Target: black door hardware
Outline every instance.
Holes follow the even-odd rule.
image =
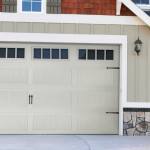
[[[33,95],[31,95],[31,104],[33,104]]]
[[[29,95],[29,104],[33,104],[33,95]]]
[[[121,69],[118,67],[107,67],[107,69]]]
[[[119,112],[105,112],[108,114],[119,114]]]
[[[31,95],[29,95],[29,105],[31,103],[30,98],[31,100]]]

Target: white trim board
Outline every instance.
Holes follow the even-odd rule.
[[[0,36],[0,42],[14,42],[18,43],[20,42],[24,42],[29,43],[27,42],[44,43],[62,43],[75,44],[79,43],[86,44],[115,44],[120,45],[120,86],[119,91],[120,89],[119,96],[119,135],[123,135],[123,104],[126,103],[127,99],[127,36],[125,35],[85,35],[65,34],[47,34],[29,33],[1,33]]]
[[[149,10],[150,12],[150,4],[137,4],[137,6],[144,10]]]
[[[143,21],[136,16],[116,16],[98,15],[84,15],[66,14],[50,14],[32,13],[2,13],[1,11],[0,16],[0,21],[13,22],[33,22],[50,23],[74,23],[91,24],[111,24],[128,25],[147,25]]]
[[[150,108],[150,103],[148,102],[126,102],[123,104],[124,108]]]

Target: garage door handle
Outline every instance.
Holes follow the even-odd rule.
[[[119,114],[119,112],[105,112],[108,114]]]
[[[33,104],[33,95],[31,95],[31,104]]]
[[[29,105],[31,103],[30,98],[31,100],[31,95],[29,95]]]
[[[121,69],[118,67],[107,67],[107,69]]]

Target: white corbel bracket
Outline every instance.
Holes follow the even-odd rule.
[[[122,3],[120,0],[116,0],[116,15],[120,15],[120,14]]]

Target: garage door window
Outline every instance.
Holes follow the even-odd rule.
[[[24,58],[25,56],[25,48],[0,48],[0,58]]]
[[[15,48],[8,48],[7,51],[7,58],[15,58]]]
[[[35,48],[34,51],[34,58],[37,59],[41,59],[41,49],[37,48]]]
[[[68,59],[68,49],[61,49],[61,59]]]
[[[114,60],[114,51],[112,50],[99,50],[97,49],[98,50],[90,49],[86,50],[88,49],[79,49],[79,59],[88,60]]]
[[[113,54],[114,56],[113,52],[114,54],[113,50],[106,50],[106,60],[113,60]]]
[[[69,55],[68,57],[68,49],[58,49],[44,48],[34,48],[33,54],[34,53],[33,55],[34,59],[68,59]]]
[[[88,59],[91,60],[95,60],[95,50],[88,50]]]
[[[97,50],[97,60],[104,60],[104,50]]]
[[[17,48],[17,58],[24,58],[24,48]]]
[[[25,48],[0,48],[0,58],[25,58]]]
[[[52,59],[59,59],[59,49],[52,49]]]
[[[6,48],[0,48],[0,58],[6,58]]]
[[[43,59],[50,59],[50,49],[43,49],[43,56],[42,54]]]
[[[79,49],[79,59],[81,59],[85,60],[86,58],[86,49]]]

